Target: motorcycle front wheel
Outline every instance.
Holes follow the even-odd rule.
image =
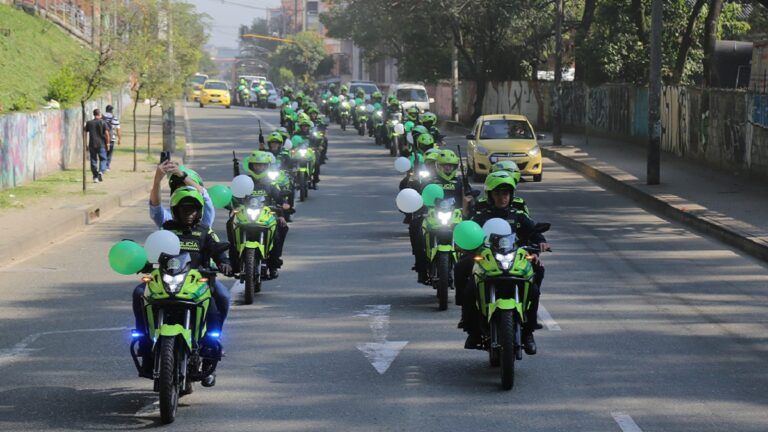
[[[168,424],[174,422],[177,409],[180,389],[178,366],[176,360],[175,337],[161,337],[159,345],[159,354],[160,358],[159,365],[159,404],[162,424]]]
[[[389,141],[389,146],[390,156],[396,156],[398,151],[397,144],[397,140],[395,137],[391,137]]]
[[[517,323],[514,318],[514,311],[510,310],[499,310],[496,321],[498,338],[500,347],[500,362],[501,384],[503,390],[512,390],[514,383],[514,365],[516,357],[515,352],[515,336]]]
[[[302,172],[298,172],[298,181],[300,189],[300,201],[303,202],[305,201],[308,195],[308,190],[306,177],[306,173]]]
[[[260,270],[261,264],[259,259],[256,258],[256,249],[246,249],[244,253],[245,286],[244,291],[244,304],[253,304],[254,294],[260,292],[261,288],[261,274]]]
[[[450,275],[452,267],[451,264],[451,257],[449,253],[439,252],[437,256],[437,280],[438,278],[437,287],[437,294],[439,305],[439,310],[446,310],[448,306],[448,292],[450,288]]]

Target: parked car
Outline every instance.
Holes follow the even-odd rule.
[[[206,80],[202,88],[199,103],[200,108],[202,108],[206,105],[218,105],[225,106],[228,110],[231,105],[230,90],[229,86],[225,81],[211,80]]]
[[[353,98],[356,94],[358,89],[362,88],[365,93],[365,99],[366,101],[370,100],[371,96],[374,92],[379,91],[379,89],[376,84],[370,81],[350,81],[348,84],[348,92]]]
[[[189,101],[199,102],[201,90],[204,83],[208,79],[208,75],[202,74],[197,74],[191,78],[188,87],[185,99]]]
[[[422,113],[430,110],[430,104],[434,103],[434,99],[429,97],[426,89],[423,85],[410,83],[400,83],[389,86],[388,96],[393,95],[400,101],[404,110],[413,106],[417,106]]]
[[[480,181],[484,175],[488,174],[492,164],[504,160],[515,161],[523,176],[532,176],[534,181],[538,182],[542,180],[543,168],[541,151],[536,139],[543,139],[543,135],[535,135],[532,127],[526,116],[521,115],[503,114],[481,115],[476,121],[471,133],[465,137],[468,141],[467,150],[467,163],[469,171],[475,181]]]

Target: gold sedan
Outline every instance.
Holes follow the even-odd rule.
[[[523,115],[501,114],[479,116],[470,134],[466,136],[468,141],[467,158],[470,172],[477,181],[489,173],[491,165],[499,161],[510,160],[515,162],[523,175],[532,176],[534,181],[538,182],[542,180],[543,168],[541,151],[537,142],[537,138],[527,118]]]

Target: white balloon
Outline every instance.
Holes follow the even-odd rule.
[[[238,198],[242,198],[249,195],[253,192],[255,186],[253,181],[250,176],[246,175],[239,175],[232,180],[231,187],[232,192],[233,196]]]
[[[293,147],[293,146],[292,142],[288,139],[286,139],[283,146],[284,149],[290,151]]]
[[[409,144],[413,144],[414,142],[413,136],[411,132],[409,132],[406,136],[406,140]]]
[[[373,105],[369,104],[366,106],[366,110],[369,114],[370,113],[374,112],[375,109]]]
[[[412,213],[420,209],[423,205],[423,200],[420,194],[415,190],[410,188],[406,188],[399,192],[396,198],[396,203],[399,210],[405,213]]]
[[[292,109],[296,110],[298,107],[298,103],[294,101],[291,105]]]
[[[395,170],[401,173],[404,173],[411,169],[411,164],[410,160],[404,157],[398,157],[394,162],[394,164]]]
[[[507,235],[512,234],[511,225],[505,220],[501,218],[492,218],[485,222],[482,228],[485,234],[487,241],[491,234],[503,235]]]
[[[401,135],[405,133],[404,127],[402,123],[399,123],[394,126],[394,130],[397,134]]]
[[[349,102],[350,105],[353,109],[356,105],[356,103],[354,99],[351,99]]]
[[[164,230],[158,230],[149,235],[145,241],[144,248],[147,254],[148,261],[152,263],[157,263],[162,252],[171,255],[178,255],[180,252],[180,241],[177,235],[170,231]]]

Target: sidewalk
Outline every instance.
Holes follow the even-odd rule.
[[[137,171],[133,173],[133,137],[132,104],[126,112],[118,113],[121,122],[122,144],[115,149],[110,171],[104,175],[104,182],[93,184],[88,160],[86,168],[86,194],[82,190],[82,170],[78,168],[53,174],[26,185],[12,189],[0,190],[0,226],[6,227],[4,236],[0,242],[0,267],[16,262],[36,253],[51,244],[66,238],[87,225],[95,223],[121,208],[148,196],[162,144],[162,118],[159,107],[153,108],[151,150],[151,155],[147,158],[147,131],[149,110],[147,105],[139,104],[136,115],[137,143]],[[183,142],[184,128],[183,110],[177,109],[177,134]]]
[[[629,197],[645,207],[669,219],[677,221],[705,234],[711,236],[761,260],[768,261],[768,187],[764,184],[749,178],[739,177],[662,152],[661,173],[661,185],[646,186],[646,151],[645,147],[612,139],[591,137],[588,142],[583,135],[564,134],[562,147],[553,147],[551,134],[547,134],[547,139],[541,141],[543,155],[568,168],[576,171],[603,186]],[[467,129],[448,124],[448,128],[464,134]],[[543,178],[546,183],[546,171]]]

